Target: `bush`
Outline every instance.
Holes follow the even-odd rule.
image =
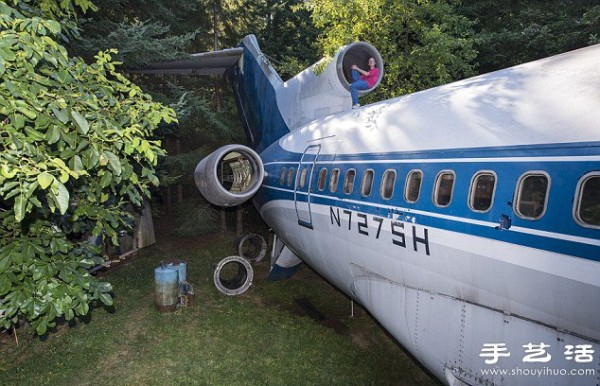
[[[88,65],[82,59],[69,57],[65,48],[56,41],[64,33],[59,22],[35,16],[45,10],[21,5],[20,11],[0,0],[0,144],[0,324],[6,329],[23,317],[29,321],[39,334],[44,334],[58,316],[68,319],[87,313],[91,302],[99,300],[108,305],[112,304],[110,284],[100,282],[90,275],[86,269],[102,261],[99,250],[87,242],[87,236],[103,234],[116,245],[118,241],[118,231],[127,225],[127,204],[141,205],[143,196],[149,196],[150,185],[158,185],[155,168],[158,155],[163,154],[158,141],[151,140],[153,132],[162,121],[169,123],[175,120],[174,111],[156,103],[117,71],[111,57],[112,51],[98,53],[95,63]],[[55,3],[40,0],[40,4],[55,4],[54,15],[61,10]],[[76,0],[77,4],[89,6],[86,0]],[[70,6],[70,2],[62,1],[59,7]]]

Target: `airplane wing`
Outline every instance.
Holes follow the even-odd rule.
[[[141,74],[166,74],[189,75],[222,75],[224,71],[238,61],[243,52],[243,47],[232,48],[216,51],[192,54],[187,58],[173,61],[152,63],[141,69],[137,69],[130,72]]]

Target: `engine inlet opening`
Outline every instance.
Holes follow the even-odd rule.
[[[239,239],[238,244],[238,254],[246,259],[251,262],[259,262],[265,257],[267,249],[267,244],[265,240],[262,236],[255,234],[248,234]]]
[[[245,155],[239,152],[233,151],[225,155],[218,164],[218,175],[222,186],[229,192],[238,194],[246,192],[252,186],[253,176],[252,160]]]
[[[241,257],[237,256],[231,256],[222,260],[217,266],[214,273],[214,281],[215,285],[219,291],[227,295],[237,295],[246,292],[252,284],[253,275],[253,271],[248,261]]]
[[[352,65],[356,64],[360,68],[364,70],[368,70],[368,62],[369,58],[373,57],[376,63],[376,67],[380,70],[379,77],[375,85],[371,89],[358,91],[360,96],[367,93],[376,87],[380,82],[383,76],[384,68],[384,62],[379,52],[371,45],[365,42],[354,42],[347,47],[343,55],[340,56],[337,63],[338,71],[338,77],[347,88],[352,81]]]

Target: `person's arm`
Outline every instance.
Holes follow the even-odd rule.
[[[369,75],[369,71],[366,71],[361,69],[356,65],[352,65],[351,69],[356,70],[361,74],[365,76],[367,76]]]

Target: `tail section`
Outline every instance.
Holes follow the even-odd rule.
[[[214,75],[226,74],[232,85],[244,127],[251,147],[260,154],[266,148],[289,132],[313,120],[344,111],[351,107],[351,99],[348,89],[351,79],[351,66],[355,64],[364,69],[370,56],[374,58],[380,71],[379,78],[374,86],[367,90],[360,91],[358,95],[363,95],[373,90],[380,82],[383,75],[383,61],[378,51],[366,42],[355,42],[340,48],[330,62],[322,61],[308,68],[284,83],[261,51],[255,35],[248,35],[241,42],[239,47],[217,51],[194,54],[180,60],[151,64],[143,68],[131,72],[143,74]]]
[[[350,69],[353,64],[365,69],[369,58],[374,58],[380,71],[379,78],[374,86],[360,94],[371,92],[379,83],[383,75],[383,61],[378,51],[368,43],[356,42],[340,48],[333,59],[328,62],[319,62],[284,83],[261,51],[255,35],[248,35],[241,42],[239,47],[217,51],[194,54],[180,60],[152,64],[132,72],[144,74],[211,75],[226,75],[232,86],[249,143],[250,148],[240,145],[230,145],[217,150],[197,165],[195,179],[201,192],[213,204],[221,206],[235,206],[247,200],[260,188],[264,173],[260,154],[268,147],[293,130],[314,120],[350,109],[351,99],[348,89],[351,77]]]
[[[204,197],[213,204],[221,206],[236,206],[252,197],[260,188],[264,174],[260,154],[271,145],[293,130],[313,120],[350,109],[351,99],[348,89],[351,77],[350,70],[354,63],[364,68],[370,57],[375,59],[380,72],[379,78],[374,86],[361,94],[370,93],[379,83],[383,74],[383,62],[377,50],[366,42],[356,42],[341,48],[329,63],[317,63],[284,83],[261,51],[254,35],[247,35],[236,51],[206,53],[194,55],[194,60],[207,62],[210,58],[230,61],[225,72],[232,86],[244,127],[247,135],[250,148],[240,145],[229,145],[218,149],[199,163],[195,172],[195,180]],[[289,264],[294,267],[299,260],[295,257]],[[324,67],[323,71],[317,71],[316,66]]]
[[[251,147],[259,153],[290,131],[285,122],[277,104],[277,92],[283,85],[281,78],[270,65],[260,50],[258,43],[254,35],[248,35],[242,41],[240,45],[244,50],[237,65],[230,67],[227,72],[228,78],[232,84],[239,110]]]
[[[352,79],[351,66],[355,64],[362,68],[368,68],[367,63],[370,57],[374,58],[380,71],[376,84],[369,89],[360,91],[358,95],[363,95],[375,89],[383,77],[383,60],[378,51],[366,42],[355,42],[339,49],[334,57],[328,62],[320,61],[284,83],[276,72],[270,65],[261,51],[254,35],[244,37],[240,45],[244,50],[237,65],[230,67],[227,73],[233,87],[241,116],[252,148],[260,153],[270,145],[289,132],[313,120],[344,111],[351,107],[351,100],[348,88]],[[322,71],[317,70],[322,66]]]

